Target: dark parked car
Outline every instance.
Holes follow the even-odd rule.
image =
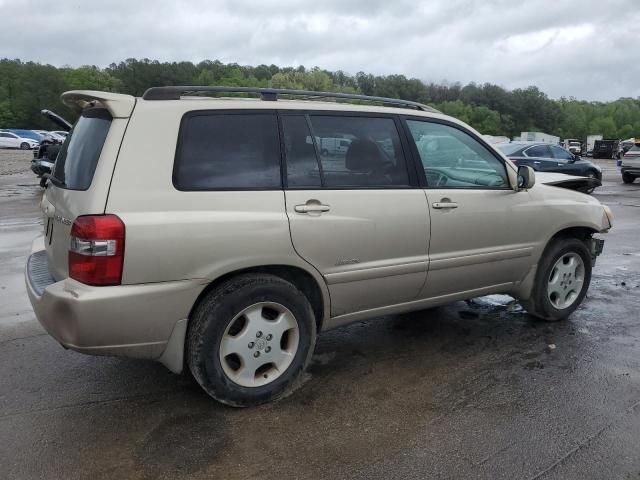
[[[611,159],[620,157],[619,152],[619,140],[605,139],[603,140],[596,140],[594,144],[593,152],[592,154],[594,159],[596,158]]]
[[[573,154],[558,145],[546,143],[511,142],[513,143],[494,145],[507,156],[517,165],[524,165],[532,167],[535,171],[554,172],[570,175],[589,177],[594,180],[594,186],[585,193],[590,193],[594,190],[596,186],[600,186],[602,177],[601,168],[590,161]]]

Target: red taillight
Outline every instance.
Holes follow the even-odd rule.
[[[74,279],[86,284],[98,286],[117,285],[121,284],[124,255],[125,231],[125,226],[121,219],[115,215],[89,215],[77,217],[71,229],[71,240],[69,250],[69,276]]]

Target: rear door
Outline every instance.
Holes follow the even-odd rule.
[[[528,158],[528,163],[525,163],[538,171],[557,171],[559,163],[554,160],[550,145],[540,144],[539,145],[535,145],[524,150],[523,154]],[[524,165],[524,162],[519,162],[519,165]]]
[[[414,300],[424,284],[428,262],[429,222],[425,194],[417,187],[415,168],[412,173],[407,161],[407,143],[401,137],[398,118],[386,115],[353,115],[313,112],[307,115],[293,112],[280,112],[287,172],[286,207],[294,246],[299,255],[311,264],[325,277],[330,293],[333,316]],[[337,139],[343,149],[322,149],[322,141],[328,138]]]

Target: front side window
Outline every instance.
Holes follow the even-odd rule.
[[[558,160],[563,160],[567,161],[572,159],[573,155],[568,152],[564,149],[560,147],[556,146],[550,146],[551,149],[553,157],[554,158]]]
[[[320,156],[322,185],[327,188],[336,187],[367,187],[371,188],[398,187],[410,186],[406,163],[395,121],[391,118],[350,116],[310,115],[310,122],[316,151]]]
[[[452,126],[432,122],[413,120],[407,120],[407,124],[421,160],[429,188],[509,188],[508,178],[504,164],[493,155],[488,149],[475,139],[466,133]]]
[[[185,116],[182,123],[173,176],[174,185],[180,190],[281,189],[279,138],[276,115],[271,113],[266,114],[256,113],[237,114],[208,112],[199,112]]]

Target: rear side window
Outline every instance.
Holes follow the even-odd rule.
[[[59,152],[53,170],[52,181],[59,187],[72,190],[85,190],[90,187],[101,152],[111,124],[112,118],[107,109],[90,109],[84,111],[70,132]]]
[[[238,114],[226,113],[198,112],[186,115],[182,122],[179,143],[174,167],[173,178],[174,186],[180,190],[277,189],[281,188],[279,140],[277,121],[275,114],[247,113]]]
[[[552,155],[550,147],[546,145],[538,145],[531,147],[525,151],[526,156],[530,157],[547,158],[552,158]]]
[[[367,187],[371,188],[409,186],[409,180],[404,156],[394,119],[372,117],[311,115],[310,120],[317,150],[320,154],[323,183],[324,187]]]

